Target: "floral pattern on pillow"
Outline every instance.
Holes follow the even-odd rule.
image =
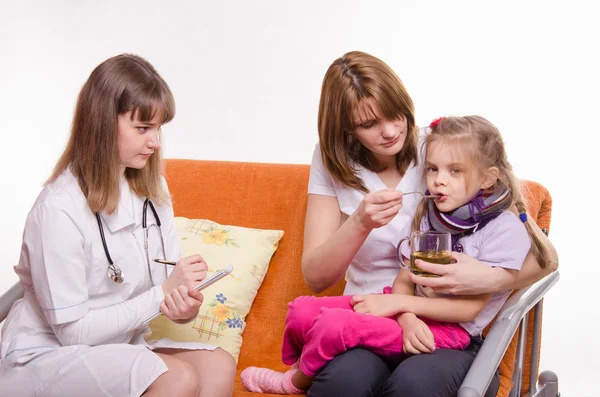
[[[167,338],[181,342],[199,342],[212,344],[227,350],[237,360],[242,341],[242,333],[246,325],[245,320],[255,296],[268,270],[270,261],[284,233],[280,230],[262,230],[229,225],[221,225],[211,220],[191,219],[176,217],[175,221],[181,240],[183,255],[187,256],[198,253],[203,256],[209,266],[209,273],[218,271],[229,264],[233,265],[234,271],[223,279],[203,290],[204,301],[196,318],[188,324],[176,324],[161,316],[149,323],[152,333],[149,339]]]

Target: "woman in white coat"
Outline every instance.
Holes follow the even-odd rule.
[[[79,94],[69,142],[53,173],[30,211],[26,222],[20,259],[15,269],[25,292],[24,298],[14,304],[4,326],[0,350],[0,389],[3,395],[63,397],[74,396],[231,396],[236,363],[226,351],[206,344],[181,344],[165,339],[149,345],[145,340],[148,319],[159,310],[172,321],[186,322],[195,318],[203,299],[202,294],[193,289],[206,275],[207,265],[199,254],[182,259],[171,202],[161,173],[160,128],[174,117],[175,104],[168,86],[149,63],[138,56],[124,54],[109,59],[95,68]],[[155,262],[155,258],[178,261],[172,268]]]

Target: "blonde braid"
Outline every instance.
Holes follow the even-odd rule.
[[[550,260],[548,250],[537,235],[530,223],[528,214],[527,213],[526,200],[521,191],[521,186],[520,182],[513,173],[512,168],[509,164],[508,167],[503,167],[505,172],[506,178],[508,183],[507,185],[512,192],[513,203],[518,211],[520,219],[523,220],[522,216],[524,215],[525,219],[523,223],[528,233],[532,243],[530,251],[532,252],[541,268],[546,268]]]
[[[427,211],[428,202],[427,201],[428,199],[423,198],[417,207],[415,216],[413,220],[412,227],[412,231],[420,231],[420,225]]]

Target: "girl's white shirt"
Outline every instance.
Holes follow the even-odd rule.
[[[25,293],[25,297],[14,304],[4,326],[0,348],[0,358],[12,356],[20,362],[25,362],[47,350],[69,344],[84,344],[88,345],[122,343],[145,344],[144,336],[149,328],[142,322],[156,312],[164,298],[161,285],[167,276],[164,266],[151,260],[163,257],[159,233],[152,211],[148,208],[148,246],[150,262],[148,267],[144,246],[144,236],[141,224],[144,199],[132,192],[125,178],[121,179],[120,188],[121,196],[117,210],[111,214],[100,212],[107,245],[114,264],[122,269],[125,281],[119,285],[108,278],[108,264],[95,215],[90,209],[74,175],[68,169],[55,180],[43,188],[27,218],[19,263],[15,268]],[[161,221],[167,260],[178,261],[182,255],[171,202],[155,206]],[[196,348],[214,348],[207,345],[197,344]],[[160,346],[177,347],[172,343]],[[151,280],[149,268],[152,272],[154,286]]]
[[[471,234],[459,238],[457,243],[463,246],[463,253],[472,257],[491,267],[498,267],[520,271],[523,263],[531,247],[531,240],[524,225],[516,215],[507,209],[482,228]],[[505,302],[510,296],[511,290],[493,293],[485,306],[473,321],[459,324],[473,336],[480,336],[485,328],[494,318],[501,309]],[[432,288],[415,285],[415,295],[429,298],[444,297],[450,297],[454,295],[433,291]],[[420,230],[430,230],[428,216],[425,215],[420,224]],[[410,250],[408,244],[402,244],[402,255],[406,258],[410,258]],[[411,225],[407,224],[403,233],[408,235],[411,231]]]
[[[344,295],[371,293],[381,293],[384,287],[391,285],[400,269],[397,259],[396,248],[397,244],[402,237],[407,237],[402,234],[405,225],[413,219],[421,195],[409,195],[403,197],[403,205],[399,213],[390,223],[371,232],[351,262],[345,276],[346,282]],[[356,211],[364,197],[365,193],[345,185],[334,179],[326,169],[322,161],[320,145],[317,144],[313,153],[308,190],[309,194],[336,196],[342,213],[349,216]],[[395,189],[404,192],[425,191],[422,168],[422,161],[417,165],[412,163]],[[368,190],[372,192],[388,189],[376,173],[356,164],[357,174],[363,181]],[[419,133],[418,152],[420,156],[426,129],[420,129]],[[322,264],[327,267],[327,262]]]

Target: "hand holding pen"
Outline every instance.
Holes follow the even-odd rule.
[[[205,278],[194,290],[189,290],[183,285],[172,291],[170,296],[175,299],[169,301],[166,296],[164,301],[161,305],[160,310],[151,316],[144,320],[144,324],[148,324],[152,320],[161,314],[165,314],[169,318],[176,321],[177,312],[176,314],[174,310],[170,310],[176,305],[169,306],[169,303],[181,302],[182,301],[187,300],[189,304],[187,310],[193,311],[198,309],[202,303],[203,297],[201,290],[210,286],[222,279],[233,272],[233,265],[229,264],[210,276]],[[176,265],[175,262],[160,260],[154,260],[160,263],[171,264]],[[178,305],[177,310],[185,313],[186,309],[183,305]],[[187,316],[185,319],[188,320]],[[188,296],[186,297],[186,292]],[[188,299],[188,297],[193,299]]]
[[[168,295],[175,289],[182,285],[183,285],[189,290],[193,289],[206,277],[208,268],[206,261],[200,255],[196,254],[183,258],[176,263],[174,268],[170,275],[164,282],[162,286],[164,295]],[[161,260],[161,263],[168,262],[167,265],[172,265],[174,262]],[[160,260],[154,260],[158,262]]]

